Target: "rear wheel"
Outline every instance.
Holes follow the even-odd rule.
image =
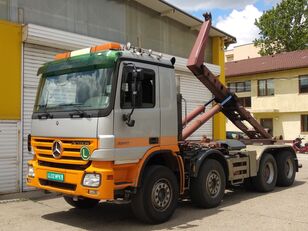
[[[285,151],[283,152],[278,154],[276,159],[277,163],[278,174],[277,183],[278,186],[289,186],[293,184],[294,182],[295,177],[296,173],[296,167],[295,163],[294,156],[291,152]]]
[[[72,199],[74,198],[69,196],[64,196],[64,200],[70,205],[76,208],[81,209],[86,209],[93,208],[97,206],[99,202],[99,200],[92,199],[88,198],[79,198],[76,200]]]
[[[253,185],[256,190],[262,192],[267,192],[272,191],[275,187],[277,180],[277,165],[274,157],[269,153],[264,153],[260,162],[259,169],[257,176],[252,179]]]
[[[207,208],[211,208],[215,207],[219,205],[223,197],[226,184],[225,175],[223,168],[219,162],[213,159],[207,159],[203,164],[198,174],[198,178],[192,178],[190,191],[191,195],[191,199],[194,204],[199,207]]]
[[[166,167],[162,166],[151,166],[146,169],[143,179],[142,185],[135,195],[132,196],[132,204],[131,202],[132,209],[136,217],[144,222],[149,223],[155,224],[164,222],[168,220],[173,214],[177,206],[179,194],[177,179],[175,175],[171,170]]]

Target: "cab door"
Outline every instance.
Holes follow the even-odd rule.
[[[115,158],[115,164],[138,162],[151,147],[159,145],[161,129],[160,126],[160,112],[159,89],[158,66],[136,62],[125,61],[121,63],[119,73],[117,87],[117,91],[114,110],[114,114]],[[135,107],[132,113],[133,90],[132,92],[133,72],[134,70],[138,70],[138,74],[136,88]],[[127,117],[131,112],[131,120],[134,120],[134,126],[129,126],[123,117]]]

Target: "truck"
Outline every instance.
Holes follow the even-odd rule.
[[[203,208],[212,208],[220,205],[226,188],[241,185],[250,185],[259,192],[268,192],[274,190],[275,186],[291,186],[300,167],[295,151],[288,145],[276,143],[272,137],[241,105],[236,95],[230,92],[204,64],[204,52],[211,25],[211,14],[204,14],[205,19],[188,60],[187,67],[213,95],[213,99],[198,107],[189,114],[182,115],[182,97],[177,90],[174,66],[176,59],[166,60],[160,55],[148,50],[128,45],[124,47],[117,43],[108,43],[84,49],[56,55],[55,60],[44,64],[38,71],[40,82],[32,117],[32,130],[28,138],[28,149],[34,158],[28,162],[27,184],[37,188],[63,194],[66,202],[76,208],[85,209],[94,207],[101,201],[115,203],[130,203],[133,213],[142,221],[153,224],[165,222],[172,216],[179,200],[190,199],[195,206]],[[190,140],[190,135],[218,112],[221,112],[250,138],[244,141],[226,141]],[[209,110],[204,111],[208,105],[212,105]]]

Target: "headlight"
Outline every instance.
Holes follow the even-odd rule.
[[[91,173],[91,174],[89,173],[87,174],[85,174],[83,180],[83,185],[89,187],[96,187],[100,186],[101,178],[100,174]]]
[[[33,166],[29,165],[28,168],[28,176],[31,177],[35,177],[35,175]]]

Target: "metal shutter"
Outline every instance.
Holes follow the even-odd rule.
[[[189,72],[176,70],[177,82],[180,86],[177,86],[180,88],[180,92],[186,101],[187,103],[187,114],[191,111],[198,106],[203,104],[211,99],[212,95],[210,91],[193,75]],[[213,120],[211,119],[202,126],[194,133],[188,138],[190,139],[197,140],[201,139],[203,135],[209,138],[213,138]],[[207,64],[208,68],[216,75],[220,75],[220,67],[215,65]],[[185,106],[183,101],[182,110],[182,115],[185,116]],[[210,104],[206,109],[212,108]]]
[[[27,161],[32,159],[32,155],[28,153],[27,146],[27,135],[31,133],[31,120],[32,112],[35,101],[36,93],[39,81],[39,77],[37,75],[37,69],[45,63],[53,60],[55,54],[64,52],[65,51],[42,46],[25,43],[24,46],[24,55],[23,60],[24,64],[23,71],[23,190],[29,190],[30,188],[26,186],[27,166]]]
[[[18,126],[17,122],[11,121],[0,121],[0,179],[0,194],[7,193],[18,192],[19,188],[19,184],[18,177],[19,179],[18,152],[19,154],[18,145]]]

